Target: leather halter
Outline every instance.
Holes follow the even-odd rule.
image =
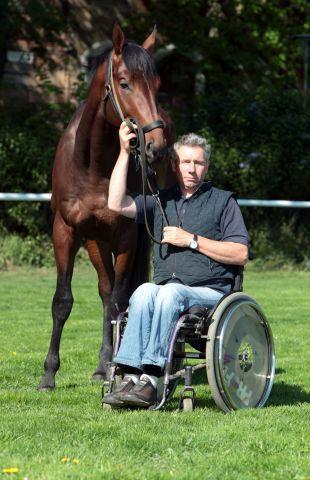
[[[115,112],[121,120],[126,122],[131,131],[135,132],[135,128],[131,121],[125,118],[121,108],[115,87],[114,83],[113,74],[113,55],[114,51],[113,49],[109,55],[107,63],[107,69],[105,87],[105,95],[103,100],[104,104],[104,112],[105,112],[108,99],[109,99],[113,107]],[[165,125],[162,120],[158,119],[142,127],[141,127],[144,134],[158,128],[164,129]]]

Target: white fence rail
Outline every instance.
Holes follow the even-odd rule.
[[[277,200],[246,199],[238,199],[238,204],[241,206],[266,207],[273,207],[296,208],[310,208],[310,201],[299,201]],[[0,193],[0,201],[35,201],[46,202],[50,201],[51,197],[51,193]]]
[[[50,201],[51,197],[51,193],[1,193],[0,191],[0,200],[5,201],[37,201],[46,202]]]

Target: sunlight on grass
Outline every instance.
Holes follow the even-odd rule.
[[[265,408],[260,410],[244,410],[225,415],[216,408],[207,385],[205,371],[194,377],[197,393],[197,410],[188,415],[177,412],[177,397],[161,412],[137,411],[102,411],[100,404],[100,384],[91,381],[91,375],[96,368],[102,328],[102,313],[101,302],[97,294],[97,279],[92,269],[84,267],[75,272],[73,290],[76,301],[70,318],[65,327],[61,348],[62,365],[57,377],[57,389],[52,392],[37,392],[36,387],[39,382],[50,338],[51,324],[50,305],[55,283],[54,270],[19,270],[0,273],[1,382],[0,465],[3,478],[38,479],[200,479],[309,479],[309,399],[309,352],[307,336],[309,309],[310,274],[299,272],[249,272],[245,281],[245,290],[259,301],[269,320],[275,337],[277,361],[277,375],[271,396]]]

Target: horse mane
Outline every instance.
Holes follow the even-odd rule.
[[[122,56],[125,64],[132,77],[135,78],[139,75],[143,74],[148,82],[153,83],[157,77],[157,73],[154,61],[152,57],[147,50],[133,42],[125,43],[122,52]],[[107,60],[112,49],[113,48],[109,47],[100,54],[95,57],[92,62],[91,71],[91,78],[94,76],[98,68]]]

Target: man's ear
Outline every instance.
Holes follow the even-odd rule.
[[[112,38],[113,48],[116,54],[121,54],[123,47],[125,39],[123,32],[121,28],[118,23],[115,23],[112,35]]]
[[[143,43],[142,46],[143,48],[151,53],[155,45],[156,39],[157,28],[156,25],[155,25],[152,32],[146,39]]]

